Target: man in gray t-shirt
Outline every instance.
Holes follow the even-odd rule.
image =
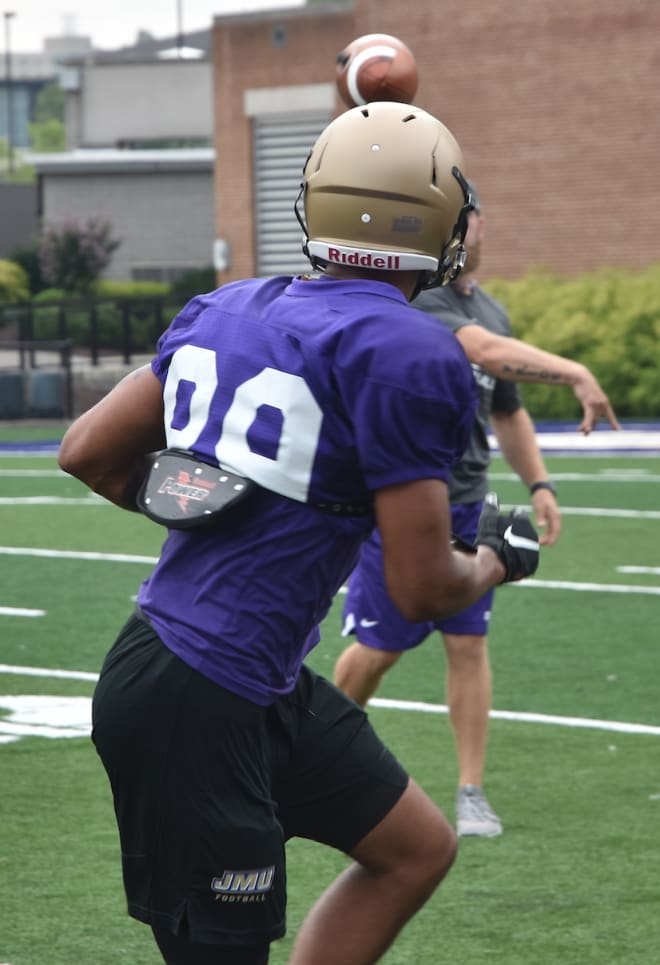
[[[523,404],[515,380],[570,386],[583,406],[582,431],[587,434],[602,417],[619,428],[608,399],[588,368],[513,339],[506,309],[479,287],[474,274],[480,263],[485,224],[476,193],[472,187],[474,204],[466,234],[467,264],[454,284],[422,292],[413,303],[453,330],[469,358],[479,390],[479,406],[469,446],[452,471],[449,489],[454,534],[472,543],[488,482],[489,450],[487,432],[492,428],[504,457],[528,487],[537,524],[544,530],[541,542],[552,546],[560,533],[560,510],[537,442],[532,421]],[[351,577],[344,607],[344,636],[355,634],[358,641],[348,646],[335,664],[334,682],[362,706],[374,694],[385,672],[404,652],[425,640],[433,630],[441,631],[447,655],[446,694],[458,759],[457,828],[460,835],[494,836],[500,834],[503,826],[482,792],[492,686],[487,634],[494,590],[457,615],[437,622],[411,623],[405,620],[389,599],[385,583],[380,536],[376,530],[362,547],[360,560]]]
[[[449,489],[452,504],[475,502],[483,499],[488,489],[487,471],[490,461],[488,434],[492,412],[505,416],[522,408],[523,403],[516,383],[498,379],[473,362],[472,367],[479,390],[479,404],[469,447],[454,469]],[[453,285],[423,292],[415,301],[415,306],[437,316],[445,326],[457,332],[476,323],[493,334],[508,337],[512,334],[508,315],[502,306],[468,279],[467,285],[460,287],[458,281]]]

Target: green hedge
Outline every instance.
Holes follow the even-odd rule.
[[[149,281],[135,281],[102,279],[94,286],[94,294],[98,297],[130,297],[153,296],[165,296],[171,293],[171,285],[165,282]]]
[[[656,418],[660,415],[660,264],[637,271],[604,269],[570,279],[562,278],[540,271],[531,272],[518,281],[492,279],[483,287],[506,307],[510,315],[515,336],[536,346],[581,362],[590,368],[607,393],[619,417]],[[522,387],[525,403],[534,419],[578,419],[581,409],[570,389],[527,384]]]
[[[121,351],[124,344],[124,305],[129,304],[128,321],[130,326],[132,351],[136,353],[150,353],[154,351],[157,338],[181,308],[182,304],[171,296],[165,299],[157,295],[150,298],[105,300],[95,299],[96,307],[98,346],[100,351]],[[89,348],[91,344],[91,302],[69,300],[64,302],[66,318],[66,336],[72,339],[76,347]],[[60,317],[60,306],[56,303],[49,304],[47,299],[39,297],[33,300],[33,336],[37,341],[61,338]]]
[[[17,263],[6,259],[0,259],[0,302],[5,303],[14,303],[28,299],[30,293],[28,273]]]
[[[603,269],[567,280],[538,269],[515,281],[492,279],[483,287],[504,304],[510,315],[515,336],[526,342],[586,364],[599,380],[621,418],[660,418],[660,263],[638,271]],[[162,323],[166,326],[189,297],[160,283],[103,281],[98,285],[100,341],[102,348],[119,348],[122,343],[121,298],[143,296],[148,301],[132,305],[131,320],[134,352],[153,350],[156,324],[153,305],[147,299],[166,295]],[[579,420],[581,409],[570,389],[527,384],[522,386],[525,402],[533,418]],[[58,307],[42,305],[35,314],[35,338],[58,338]],[[69,333],[79,347],[89,345],[89,314],[83,305],[68,316]],[[43,292],[32,301],[36,308],[39,302],[67,296],[51,289]],[[195,278],[200,286],[191,290],[211,290],[212,278]],[[17,277],[7,261],[0,264],[15,285]]]

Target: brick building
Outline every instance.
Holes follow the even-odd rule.
[[[334,88],[334,63],[337,52],[354,37],[373,32],[396,34],[413,49],[421,69],[417,104],[440,117],[459,139],[465,152],[467,172],[479,185],[490,226],[483,276],[515,277],[536,265],[567,275],[605,265],[630,268],[660,261],[660,237],[656,215],[660,200],[660,4],[655,0],[576,0],[564,5],[541,0],[505,0],[457,4],[448,0],[353,0],[330,0],[290,10],[215,18],[213,33],[216,234],[228,243],[231,267],[220,275],[223,282],[249,274],[299,269],[299,229],[290,211],[305,154],[318,132],[341,107]]]

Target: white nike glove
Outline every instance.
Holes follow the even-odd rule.
[[[479,519],[476,540],[476,545],[486,545],[493,549],[505,566],[506,573],[502,583],[516,581],[533,574],[538,567],[540,546],[537,533],[525,512],[519,509],[506,513],[499,513],[499,502],[496,493],[488,493],[485,498],[483,508]]]

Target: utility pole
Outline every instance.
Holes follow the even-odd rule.
[[[179,60],[182,56],[182,52],[184,41],[182,11],[182,0],[177,0],[177,42],[178,54]]]
[[[5,70],[6,92],[7,139],[8,163],[8,172],[12,173],[14,169],[13,144],[13,100],[11,60],[10,27],[11,18],[15,16],[15,12],[4,12],[5,42]]]

